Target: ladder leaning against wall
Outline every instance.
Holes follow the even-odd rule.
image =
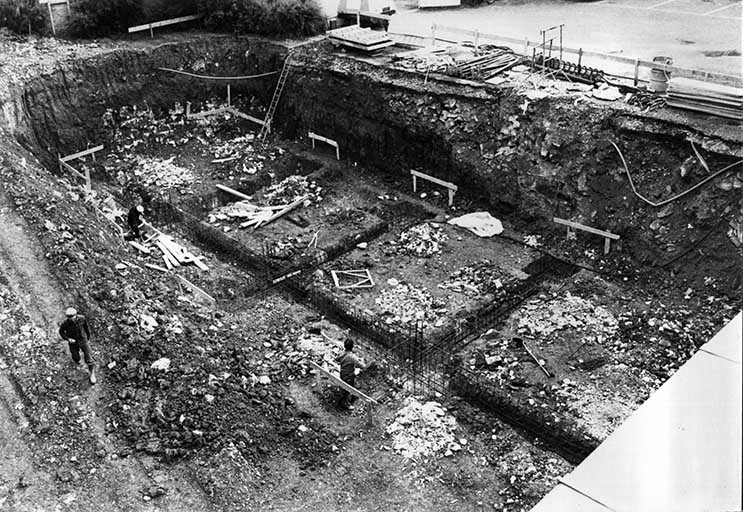
[[[290,60],[292,55],[290,52],[285,60],[270,104],[264,120],[264,123],[259,134],[259,138],[261,142],[265,142],[266,137],[270,131],[273,118],[290,70]]]

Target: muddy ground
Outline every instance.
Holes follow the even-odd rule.
[[[330,54],[322,45],[306,48],[299,58],[304,71],[289,87],[278,116],[282,136],[263,149],[255,141],[255,125],[228,116],[199,122],[183,118],[185,100],[196,110],[216,106],[215,89],[165,79],[151,68],[156,63],[206,72],[257,72],[280,61],[281,50],[254,51],[242,62],[248,42],[222,39],[150,45],[104,44],[75,50],[99,58],[60,64],[64,70],[28,81],[9,88],[2,135],[3,225],[1,299],[4,434],[9,457],[3,462],[1,510],[84,510],[112,505],[119,510],[526,510],[581,458],[544,433],[554,432],[590,451],[740,308],[737,249],[727,229],[737,216],[736,176],[722,178],[671,211],[653,212],[656,228],[645,228],[648,207],[632,208],[619,166],[602,175],[610,151],[561,112],[561,100],[540,102],[517,111],[523,99],[493,107],[501,92],[434,81],[435,92],[421,87],[421,78]],[[430,370],[457,385],[445,397],[429,391],[456,421],[457,450],[408,459],[396,451],[388,428],[409,399],[414,373]],[[708,165],[723,166],[740,150],[722,135],[678,126],[640,152],[638,140],[625,129],[626,157],[646,163],[637,184],[657,191],[657,199],[683,187],[675,166],[688,159],[684,136],[701,139]],[[205,259],[209,272],[188,265],[167,274],[144,266],[157,260],[126,245],[106,216],[115,200],[123,210],[140,198],[156,226]],[[263,205],[270,189],[296,174],[315,184],[309,205],[253,232],[212,215],[233,199],[215,191],[215,183],[229,184]],[[358,339],[360,356],[381,364],[359,378],[359,387],[380,402],[370,421],[363,406],[345,412],[334,405],[337,394],[306,363],[331,361],[345,332]],[[101,380],[91,389],[82,370],[72,368],[55,331],[65,305],[73,303],[91,319]],[[87,198],[74,178],[57,173],[49,158],[83,149],[83,138],[107,147],[89,166],[96,195]],[[603,257],[601,240],[582,235],[569,240],[548,221],[552,214],[571,212],[623,234],[622,243]],[[454,366],[413,370],[379,335],[410,337],[437,358],[454,356]],[[503,236],[485,240],[446,224],[448,217],[486,208],[504,220]],[[452,209],[434,186],[411,196],[408,171],[411,166],[464,184]],[[369,268],[375,287],[339,291],[329,276],[331,270]],[[328,152],[312,151],[301,135],[307,125],[339,138],[344,155],[340,163]],[[271,84],[236,88],[235,106],[259,116]],[[432,237],[441,242],[438,252],[421,255],[403,234],[424,225],[426,250]],[[617,123],[609,109],[581,106],[600,132],[611,132]],[[569,261],[570,273],[534,273],[533,264],[549,254]],[[216,305],[206,305],[176,283],[175,272],[214,296]],[[521,421],[497,418],[499,400],[509,400]],[[411,288],[422,290],[413,306],[376,300],[393,295],[404,303]],[[288,267],[305,271],[276,286]],[[249,253],[262,257],[266,268],[250,267]],[[306,246],[314,233],[322,233],[313,252]],[[662,253],[678,262],[654,265]],[[487,399],[466,403],[474,389]],[[90,89],[94,100],[75,110]],[[653,120],[636,132],[658,129]],[[562,130],[544,128],[556,121]]]

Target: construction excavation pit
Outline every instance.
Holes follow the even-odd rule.
[[[297,45],[259,39],[180,34],[149,41],[76,45],[73,51],[39,55],[0,79],[1,217],[6,227],[0,247],[0,349],[4,396],[19,395],[12,428],[25,442],[9,443],[2,469],[0,510],[63,510],[529,510],[599,445],[741,308],[743,145],[736,123],[689,113],[607,102],[555,84],[544,94],[516,73],[496,85],[402,66],[390,50],[371,57],[341,51],[323,39]],[[56,330],[70,304],[88,319],[99,383],[91,387],[83,370],[73,367]],[[337,359],[347,338],[368,368],[357,374],[353,390],[360,398],[343,407]],[[129,233],[126,214],[138,204],[144,207],[141,238]]]

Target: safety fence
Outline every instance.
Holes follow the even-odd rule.
[[[554,52],[558,52],[562,61],[564,55],[574,55],[581,66],[591,65],[596,68],[601,68],[617,77],[633,81],[636,86],[638,82],[649,82],[650,71],[660,68],[669,75],[677,76],[738,87],[743,86],[743,79],[739,76],[676,66],[672,65],[666,61],[662,63],[638,58],[634,58],[560,45],[555,41],[554,45],[547,40]],[[450,43],[470,42],[475,45],[486,43],[506,44],[518,54],[530,58],[536,53],[543,53],[546,49],[544,39],[537,41],[526,38],[516,38],[474,30],[437,24],[433,24],[429,35],[391,34],[393,40],[399,39],[411,45],[420,46],[435,46],[437,42]]]

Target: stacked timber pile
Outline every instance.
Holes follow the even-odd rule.
[[[309,199],[309,195],[304,195],[295,200],[290,203],[272,206],[258,206],[251,203],[246,200],[240,201],[221,208],[209,215],[208,219],[211,224],[221,220],[225,220],[244,219],[239,226],[241,228],[253,227],[255,229],[272,222],[292,210],[296,208]]]
[[[684,78],[674,78],[669,81],[667,105],[674,107],[698,111],[713,115],[739,120],[743,120],[743,89]]]
[[[216,185],[217,189],[242,199],[240,201],[218,208],[208,216],[209,223],[213,224],[220,221],[241,220],[240,228],[252,227],[256,229],[270,223],[302,205],[306,206],[322,201],[320,193],[323,189],[314,182],[309,182],[305,176],[292,176],[268,188],[263,196],[263,201],[269,204],[264,206],[253,204],[251,197],[223,185]]]
[[[513,53],[511,49],[495,47],[483,55],[468,60],[457,65],[452,71],[453,75],[465,78],[481,80],[487,80],[517,65],[521,62],[521,58]]]
[[[386,47],[392,46],[395,44],[386,32],[374,31],[369,28],[364,28],[354,25],[331,30],[327,32],[329,39],[333,42],[344,46],[362,50],[368,52],[376,51]]]
[[[128,244],[145,255],[153,255],[153,248],[157,248],[161,251],[163,260],[165,267],[148,263],[145,265],[149,268],[165,272],[174,268],[186,265],[191,263],[203,271],[208,271],[208,267],[202,262],[203,256],[195,256],[187,249],[176,242],[171,236],[158,232],[142,243],[131,241]]]

